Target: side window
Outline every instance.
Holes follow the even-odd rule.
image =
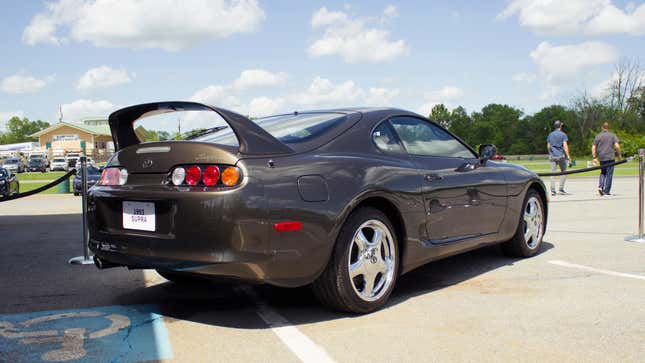
[[[374,130],[372,134],[372,138],[374,142],[379,149],[387,152],[398,153],[405,153],[402,147],[398,141],[396,136],[389,125],[387,121],[382,123],[377,127]]]
[[[426,156],[455,157],[470,158],[477,157],[468,148],[444,130],[432,123],[411,117],[397,117],[390,120],[394,129],[410,154]]]

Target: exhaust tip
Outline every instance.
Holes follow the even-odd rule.
[[[97,268],[101,270],[111,268],[122,266],[102,259],[95,255],[93,257],[94,263]]]

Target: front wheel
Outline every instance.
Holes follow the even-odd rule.
[[[530,257],[534,255],[539,251],[545,231],[546,221],[546,217],[544,203],[543,199],[537,191],[530,189],[526,195],[521,217],[515,234],[512,239],[502,244],[502,248],[505,254],[515,257]]]
[[[338,310],[354,313],[368,313],[382,308],[386,303],[394,287],[398,272],[398,247],[395,233],[390,221],[381,211],[373,208],[365,207],[353,212],[343,226],[327,266],[321,275],[312,285],[314,293],[323,304]]]

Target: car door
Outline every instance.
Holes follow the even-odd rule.
[[[502,171],[493,167],[483,166],[475,153],[452,135],[437,125],[420,118],[406,116],[392,118],[390,122],[408,153],[415,163],[422,177],[420,189],[423,196],[426,213],[426,232],[430,243],[437,244],[456,242],[495,233],[498,231],[506,210],[506,182]]]

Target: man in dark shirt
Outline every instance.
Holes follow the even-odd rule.
[[[609,131],[609,125],[606,121],[602,126],[602,130],[595,138],[592,147],[592,154],[595,162],[599,160],[601,166],[615,162],[615,156],[617,151],[619,159],[622,159],[620,145],[617,136]],[[615,166],[609,166],[605,168],[602,168],[599,180],[598,191],[599,195],[604,196],[610,196],[614,167]]]
[[[555,172],[558,166],[562,172],[566,171],[567,165],[570,166],[571,160],[568,145],[568,136],[562,131],[563,123],[559,120],[554,121],[554,130],[547,136],[547,147],[549,154],[549,158],[551,165],[551,171]],[[566,179],[566,175],[561,175],[559,189],[560,194],[568,194],[564,189]],[[555,177],[551,177],[550,183],[551,193],[554,197],[556,194]],[[567,163],[567,159],[570,161]]]

